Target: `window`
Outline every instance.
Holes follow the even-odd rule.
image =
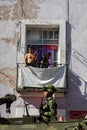
[[[49,45],[50,44],[56,44],[57,46],[58,42],[59,32],[59,28],[54,28],[46,29],[48,28],[42,29],[38,29],[40,28],[36,29],[32,28],[33,29],[28,29],[30,30],[26,29],[26,36],[27,44],[36,45],[37,45],[38,42],[38,45],[43,45],[44,43]],[[56,42],[51,42],[54,41]]]
[[[50,60],[51,64],[50,67],[55,66],[57,66],[57,56],[58,50],[59,34],[59,27],[53,28],[45,28],[47,27],[43,28],[29,28],[27,25],[26,32],[26,50],[28,50],[28,46],[32,45],[34,48],[34,50],[38,55],[36,66],[39,67],[40,67],[40,61],[43,56],[48,52],[52,53],[51,54],[51,56]]]
[[[21,20],[20,23],[19,35],[20,43],[20,49],[18,49],[17,59],[17,63],[24,63],[24,55],[27,51],[28,44],[29,46],[30,44],[36,46],[34,47],[38,46],[42,46],[42,47],[46,45],[47,49],[48,48],[54,48],[55,52],[54,50],[54,56],[55,62],[56,60],[58,64],[66,64],[66,21],[62,20],[56,20],[58,19],[52,20],[46,20],[31,19],[27,20]],[[44,52],[45,51],[41,52],[44,53]],[[52,47],[51,46],[52,44]]]
[[[56,69],[58,69],[59,65],[61,64],[65,65],[66,63],[66,21],[54,20],[46,20],[32,19],[22,20],[20,21],[19,36],[19,42],[17,54],[17,58],[18,72],[18,88],[20,88],[20,89],[24,87],[22,81],[25,81],[23,80],[22,79],[22,73],[24,62],[24,56],[27,51],[28,48],[31,44],[34,47],[35,51],[38,55],[37,61],[36,65],[37,69],[35,67],[34,69],[38,70],[38,71],[42,69],[39,69],[40,61],[41,57],[48,52],[52,53],[50,54],[52,55],[50,60],[52,64],[51,68]],[[65,83],[66,85],[65,79],[66,69],[64,66],[63,71],[65,73],[61,73],[63,74],[60,79],[63,77],[62,83],[60,82],[62,84],[55,86],[58,88],[64,88],[66,87]],[[35,87],[39,86],[40,87],[39,83],[38,85],[34,84],[35,85],[31,87],[37,86]],[[29,85],[25,85],[29,87],[30,87]],[[57,76],[56,80],[58,78]],[[42,84],[41,86],[43,86]],[[36,71],[35,72],[36,74]]]

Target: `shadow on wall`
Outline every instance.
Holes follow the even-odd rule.
[[[81,63],[86,67],[87,67],[87,58],[80,53],[76,50],[72,48],[72,55],[71,53],[72,57],[73,57]]]
[[[72,52],[71,56],[75,59],[76,59],[77,62],[83,66],[81,67],[83,67],[87,68],[87,58],[80,53],[74,49],[72,47]],[[84,85],[85,88],[83,89],[85,89],[84,93],[84,97],[85,95],[87,98],[86,89],[87,85],[87,81],[86,81],[81,77],[78,76],[82,83],[83,81]]]
[[[67,61],[66,61],[68,65],[70,62],[71,50],[71,25],[68,21],[66,24],[66,57]]]
[[[73,71],[69,70],[69,80],[68,78],[69,82],[69,89],[70,89],[67,94],[66,97],[66,98],[68,102],[67,101],[68,105],[67,103],[68,107],[68,109],[72,109],[70,110],[74,109],[78,108],[77,109],[79,108],[84,110],[87,109],[83,106],[87,106],[87,81],[86,81],[79,76],[75,73]],[[82,89],[80,87],[82,83],[84,84],[83,88],[82,88],[84,92],[83,92],[79,89]]]
[[[76,87],[81,86],[83,87],[84,91],[84,95],[83,95],[86,99],[87,95],[87,80],[83,79],[82,77],[78,75],[74,72],[71,70],[69,70],[69,74],[72,80],[69,79],[69,82],[70,86],[74,87],[73,86],[75,87],[76,85]],[[72,47],[72,52],[71,56],[79,63],[77,64],[81,64],[81,66],[87,68],[87,58],[80,53],[74,49]],[[74,82],[71,82],[72,81]],[[80,84],[80,82],[81,82],[81,83]],[[82,85],[82,84],[83,84],[84,85]]]
[[[71,50],[71,25],[68,21],[66,24],[66,61],[67,67],[66,80],[66,85],[68,89],[69,84],[68,77],[69,73],[69,69],[68,71],[70,62]]]
[[[83,79],[80,77],[75,73],[71,70],[69,70],[69,68],[71,57],[74,57],[77,61],[78,62],[82,64],[83,66],[87,67],[87,58],[80,53],[76,50],[73,48],[72,49],[71,36],[71,31],[72,27],[74,29],[76,28],[74,27],[68,22],[67,21],[67,25],[66,40],[67,42],[66,46],[67,50],[66,54],[67,58],[66,56],[67,61],[66,61],[68,65],[68,75],[67,79],[68,77],[68,82],[69,86],[73,86],[71,87],[76,86],[80,86],[82,81],[83,83],[84,81],[85,86],[87,86],[87,82]],[[72,50],[72,54],[71,52]],[[86,87],[85,88],[86,90]]]
[[[67,81],[69,86],[68,90],[69,88],[69,90],[67,94],[66,95],[66,101],[67,115],[69,114],[68,111],[73,110],[86,110],[87,106],[87,81],[85,80],[81,77],[71,70],[69,69],[69,65],[68,67],[68,79],[67,77],[68,81]],[[71,35],[71,31],[72,27],[74,29],[76,28],[74,27],[69,23],[67,21],[67,27],[66,38],[67,42],[66,46],[67,50],[66,55],[67,55],[66,59],[67,57],[67,64],[70,65],[70,62],[72,57],[76,59],[74,60],[77,60],[77,63],[81,64],[83,67],[87,67],[87,58],[80,53],[76,50],[73,47],[72,49]]]

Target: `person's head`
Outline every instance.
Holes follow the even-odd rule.
[[[45,85],[43,89],[44,91],[44,96],[47,97],[51,97],[52,96],[55,91],[56,93],[56,91],[55,87],[51,84],[46,84],[48,85]]]
[[[28,49],[28,52],[33,53],[34,50],[32,46],[31,45]]]
[[[47,55],[48,55],[48,59],[49,58],[51,57],[51,53],[49,51]]]

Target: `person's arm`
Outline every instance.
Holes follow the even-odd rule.
[[[50,117],[55,116],[56,116],[57,112],[57,106],[54,100],[50,100],[44,107],[44,109],[46,109],[49,105],[49,113],[48,111],[46,112],[45,110],[44,114],[46,116],[52,116]]]
[[[40,62],[42,63],[40,64],[44,64],[45,62],[45,57],[42,57]]]
[[[49,115],[52,116],[56,116],[57,114],[57,105],[55,101],[53,100],[52,99],[49,103],[49,108],[50,110]]]

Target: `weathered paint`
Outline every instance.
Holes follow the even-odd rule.
[[[19,19],[48,19],[59,19],[66,20],[67,22],[67,27],[66,31],[67,39],[67,61],[69,69],[68,72],[68,84],[69,90],[65,97],[63,97],[57,98],[58,106],[61,109],[66,109],[67,113],[67,118],[69,118],[69,111],[72,110],[86,110],[87,108],[87,100],[86,96],[87,92],[86,86],[87,88],[87,35],[87,28],[86,30],[87,24],[87,0],[49,0],[51,1],[45,0],[24,0],[23,6],[21,6],[21,0],[13,0],[15,1],[7,0],[0,0],[0,26],[1,24],[0,28],[0,90],[2,89],[4,93],[7,92],[13,92],[13,91],[12,87],[16,87],[16,84],[12,83],[17,81],[16,80],[16,51],[17,47],[18,35]],[[12,70],[13,75],[9,75],[10,70],[11,72]],[[32,99],[34,103],[35,99],[33,98],[29,100],[31,101]],[[9,82],[11,81],[9,80],[13,81],[14,82]],[[3,72],[2,74],[2,70],[3,68]],[[14,72],[15,69],[15,74]],[[38,102],[40,101],[39,99]]]

